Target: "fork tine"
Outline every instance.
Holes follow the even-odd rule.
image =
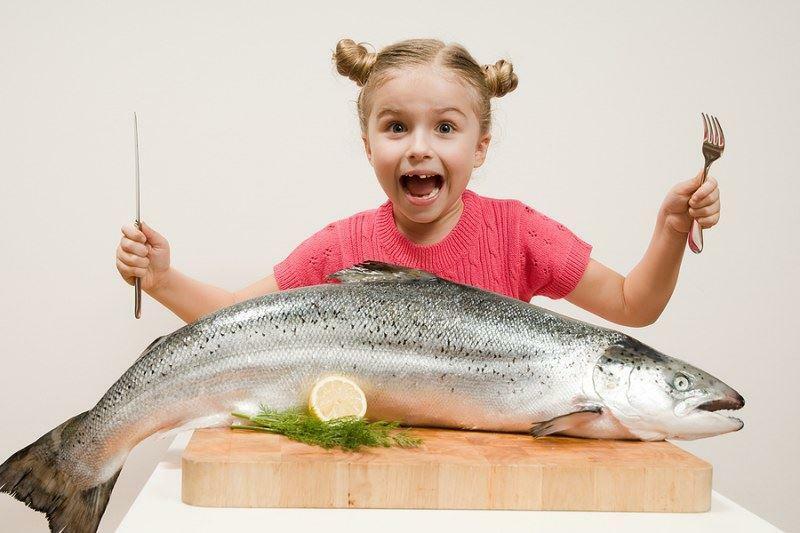
[[[711,122],[712,132],[712,142],[715,146],[719,146],[719,134],[716,125],[717,124],[715,116],[709,114],[709,118]]]
[[[712,115],[707,115],[707,119],[709,124],[709,138],[708,142],[711,144],[716,144],[716,141],[714,125],[712,118]]]
[[[703,119],[704,133],[704,142],[708,142],[709,140],[709,130],[707,118],[705,114],[701,113]]]
[[[709,142],[712,144],[716,144],[717,137],[716,132],[716,131],[713,120],[713,116],[709,114],[708,116],[707,114],[707,119],[709,123],[709,131],[710,129],[709,138]]]
[[[709,114],[708,116],[710,131],[710,137],[709,142],[713,145],[718,145],[718,137],[717,132],[714,121],[714,116]]]
[[[716,126],[718,134],[718,146],[723,147],[724,147],[724,135],[720,124],[716,117],[713,117],[714,121],[716,124]]]

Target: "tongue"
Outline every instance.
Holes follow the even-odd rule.
[[[416,176],[411,176],[407,178],[407,187],[412,194],[416,196],[424,196],[432,192],[435,187],[436,181],[436,177],[432,177],[424,179]]]

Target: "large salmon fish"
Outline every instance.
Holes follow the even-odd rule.
[[[397,420],[407,425],[531,433],[534,437],[555,434],[592,438],[658,440],[670,438],[693,439],[739,430],[744,423],[717,411],[742,408],[745,399],[722,381],[687,363],[661,353],[620,332],[579,321],[512,298],[449,281],[426,272],[377,262],[365,262],[331,275],[330,283],[269,294],[219,310],[154,341],[92,408],[68,420],[12,456],[0,466],[0,489],[47,515],[51,531],[95,532],[129,451],[146,437],[194,428],[231,425],[233,411],[256,414],[261,403],[278,410],[303,406],[316,380],[336,373],[356,381],[366,394],[368,419]]]

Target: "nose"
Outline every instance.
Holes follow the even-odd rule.
[[[430,159],[432,156],[431,144],[425,131],[421,127],[413,135],[409,136],[410,140],[410,143],[405,156],[410,160]]]

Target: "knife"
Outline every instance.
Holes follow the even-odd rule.
[[[136,210],[136,215],[135,224],[137,229],[141,230],[140,208],[140,182],[139,159],[138,124],[137,114],[134,111],[134,125],[135,171]],[[141,315],[141,278],[136,277],[134,285],[135,299],[135,306],[134,315],[137,320]]]

